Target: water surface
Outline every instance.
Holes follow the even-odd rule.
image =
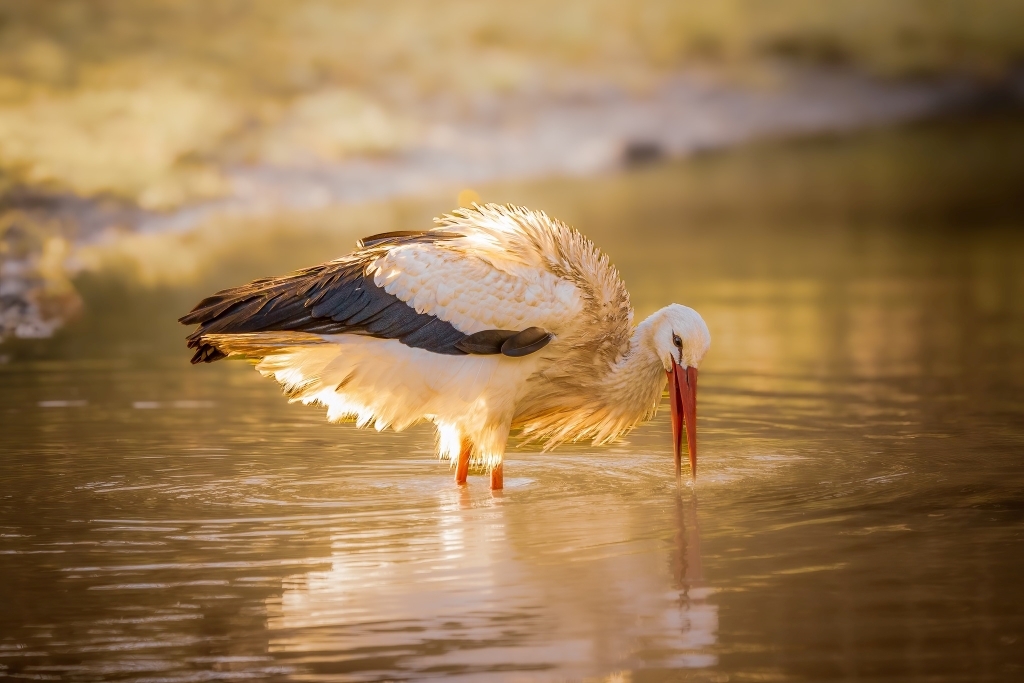
[[[325,424],[321,410],[290,404],[243,362],[192,368],[172,321],[208,288],[244,274],[222,270],[181,288],[148,288],[98,276],[80,282],[88,306],[84,318],[53,343],[8,351],[0,368],[0,479],[0,674],[38,679],[164,681],[226,679],[363,680],[910,680],[1005,681],[1024,675],[1024,590],[1019,579],[1024,531],[1024,353],[1024,244],[1017,219],[953,220],[930,213],[795,211],[799,219],[690,212],[692,169],[670,166],[599,180],[505,189],[506,198],[546,207],[590,233],[619,265],[641,316],[672,300],[698,308],[712,329],[713,347],[700,374],[701,479],[694,488],[673,482],[667,412],[611,447],[570,446],[549,454],[512,449],[506,460],[506,491],[495,496],[480,476],[461,489],[434,456],[428,427],[394,435]],[[271,263],[284,270],[317,246],[297,234]],[[386,229],[422,226],[426,213],[411,210]]]

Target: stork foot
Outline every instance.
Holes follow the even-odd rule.
[[[490,488],[492,491],[503,490],[503,464],[499,463],[490,471]]]

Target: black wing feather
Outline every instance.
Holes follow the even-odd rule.
[[[359,308],[349,307],[355,311],[346,316],[347,324],[355,326],[366,324],[391,308],[400,306],[415,311],[395,297],[389,294],[384,290],[373,285],[371,280],[370,286],[360,293]]]
[[[554,337],[539,327],[530,327],[519,332],[502,343],[500,350],[502,354],[512,357],[519,357],[531,354],[547,345]]]

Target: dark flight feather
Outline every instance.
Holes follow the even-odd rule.
[[[512,357],[521,357],[539,350],[548,344],[553,338],[551,334],[538,327],[530,327],[518,333],[504,341],[501,346],[501,354]]]
[[[463,236],[457,233],[422,231],[392,231],[377,234],[363,238],[357,241],[357,247],[361,249],[370,247],[379,246],[385,243],[406,243],[410,241],[435,241],[439,239],[447,239]]]
[[[516,335],[518,331],[510,330],[489,329],[469,335],[457,343],[456,347],[469,354],[484,355],[501,353],[502,344],[508,339]]]

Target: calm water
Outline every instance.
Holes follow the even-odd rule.
[[[806,220],[693,219],[669,191],[684,172],[669,168],[555,188],[510,189],[508,198],[546,207],[592,234],[620,266],[641,315],[673,299],[699,309],[712,329],[713,347],[700,376],[701,479],[694,489],[673,483],[667,410],[612,448],[568,447],[551,454],[511,450],[503,495],[491,495],[482,476],[460,490],[433,457],[431,432],[424,428],[397,435],[324,424],[321,410],[291,405],[243,362],[192,368],[172,320],[208,288],[261,272],[216,273],[183,289],[135,287],[98,278],[82,283],[88,312],[57,341],[9,353],[0,368],[0,674],[43,679],[164,681],[226,679],[373,680],[391,679],[700,681],[879,680],[1006,681],[1024,677],[1024,353],[1024,243],[1016,224],[973,225],[809,216]],[[298,237],[274,265],[282,270],[315,248]],[[421,224],[426,214],[412,213],[363,232]]]

